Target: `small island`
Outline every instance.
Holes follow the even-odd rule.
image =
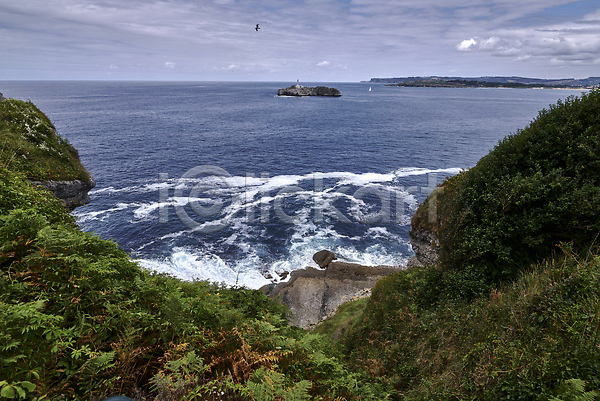
[[[277,94],[280,96],[294,96],[298,97],[307,96],[320,96],[335,97],[339,97],[342,95],[338,89],[323,86],[309,87],[301,86],[298,79],[296,85],[293,85],[287,88],[279,89]]]

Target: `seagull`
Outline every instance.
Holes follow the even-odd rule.
[[[255,30],[258,31],[259,31],[260,27],[259,28],[259,24],[256,24]]]

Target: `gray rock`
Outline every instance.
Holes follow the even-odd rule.
[[[0,101],[2,101],[6,99],[3,95],[4,94],[0,93]]]
[[[32,181],[32,184],[42,187],[51,191],[54,197],[58,199],[68,211],[72,211],[77,207],[90,203],[90,199],[88,193],[96,185],[95,180],[91,179],[88,181],[75,180],[69,181],[55,181],[51,180],[47,181]]]
[[[290,87],[278,90],[278,96],[319,96],[336,97],[340,97],[341,95],[340,91],[336,89],[322,86],[312,87],[306,87],[298,85],[292,85]]]
[[[417,229],[411,226],[410,234],[412,247],[415,254],[409,261],[406,268],[414,267],[437,265],[439,261],[439,256],[440,248],[439,241],[433,232],[423,228]]]
[[[334,313],[338,306],[355,298],[369,295],[371,289],[377,281],[389,274],[399,270],[395,268],[382,266],[376,267],[371,267],[342,262],[331,262],[326,270],[321,270],[309,267],[305,269],[293,271],[288,282],[278,284],[269,292],[270,286],[265,286],[262,290],[272,298],[280,298],[291,310],[290,323],[301,328],[308,328],[318,323]]]
[[[322,250],[317,252],[313,255],[313,260],[322,268],[326,268],[332,260],[336,260],[335,254],[333,252],[326,250]]]

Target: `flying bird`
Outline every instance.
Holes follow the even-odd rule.
[[[256,24],[255,30],[258,31],[259,31],[260,27],[259,28],[259,24]]]

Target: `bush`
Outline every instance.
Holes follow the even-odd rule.
[[[440,242],[440,261],[442,269],[452,271],[446,282],[454,296],[468,297],[488,292],[500,282],[516,279],[523,268],[552,254],[560,242],[572,242],[577,249],[588,246],[599,238],[600,230],[600,90],[594,90],[578,98],[570,97],[540,112],[538,116],[528,127],[504,139],[474,167],[445,181],[436,192],[438,220],[433,226],[426,221],[426,210],[418,211],[413,222],[413,226],[433,229]]]
[[[600,331],[600,256],[580,258],[566,246],[564,255],[535,266],[511,284],[494,290],[488,295],[465,301],[446,302],[424,308],[419,305],[423,289],[428,289],[431,269],[414,268],[386,277],[377,283],[361,325],[343,340],[355,369],[367,369],[367,381],[382,384],[387,391],[402,399],[497,400],[503,399],[526,400],[571,399],[566,394],[590,396],[600,389],[600,350],[598,346]],[[585,391],[568,387],[574,377],[586,384]]]

